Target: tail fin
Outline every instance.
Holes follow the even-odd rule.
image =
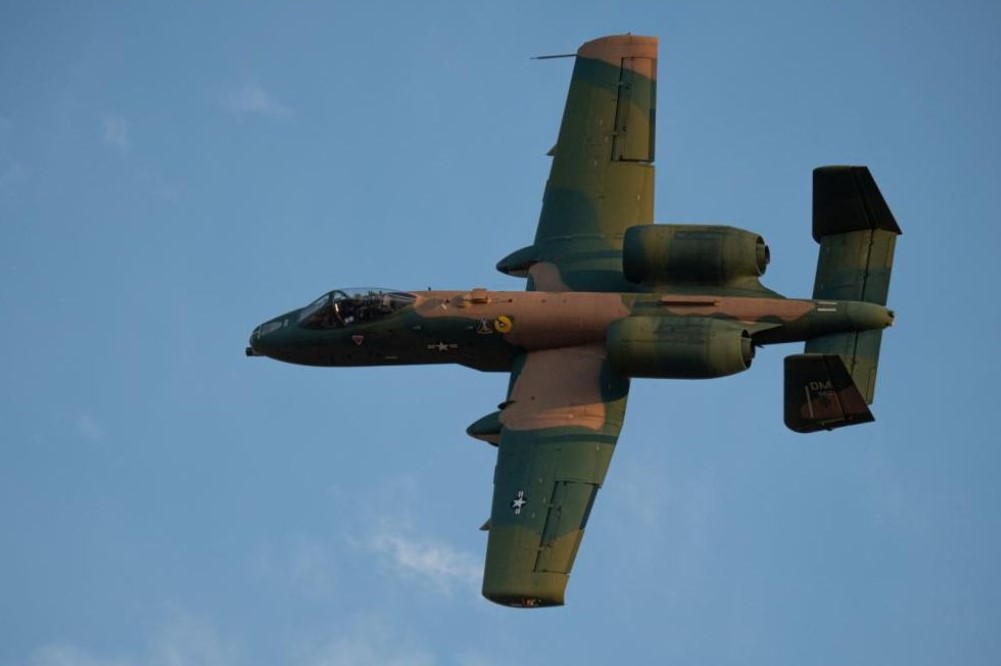
[[[896,238],[902,233],[867,167],[861,166],[828,166],[815,169],[813,173],[813,236],[820,246],[813,296],[817,300],[848,300],[886,305]],[[840,355],[866,404],[873,402],[882,330],[869,330],[859,332],[834,334],[809,340],[804,351],[808,354]]]
[[[849,374],[841,357],[835,355],[815,354],[803,354],[785,357],[785,370],[784,420],[787,426],[796,432],[807,433],[874,421],[873,417],[855,383]]]

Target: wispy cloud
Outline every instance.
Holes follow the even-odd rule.
[[[161,628],[151,648],[147,663],[157,666],[191,666],[198,665],[227,666],[238,663],[238,652],[235,642],[223,638],[208,619],[177,610]]]
[[[294,115],[293,109],[281,102],[268,92],[258,83],[254,81],[247,81],[240,87],[226,91],[223,97],[225,105],[233,112],[241,115],[246,114],[259,115],[275,119],[285,119]]]
[[[461,666],[492,666],[497,662],[474,650],[464,650],[444,661],[424,644],[422,637],[380,614],[358,613],[348,615],[335,625],[300,636],[285,645],[285,656],[275,662],[296,664],[300,666],[433,666],[443,663],[455,663]],[[233,666],[262,662],[254,657],[252,645],[243,645],[221,634],[210,619],[176,610],[154,631],[144,646],[127,655],[105,656],[69,643],[58,642],[35,649],[23,663],[27,666]]]
[[[371,617],[354,620],[349,630],[342,635],[330,641],[309,649],[299,662],[309,666],[434,666],[438,661],[433,654],[409,643],[405,638],[401,640],[400,632],[387,624],[383,619]]]
[[[366,505],[354,518],[358,521],[355,528],[342,533],[341,538],[353,548],[373,555],[380,566],[396,577],[419,584],[439,594],[450,595],[454,592],[478,597],[482,573],[482,555],[469,553],[447,541],[431,536],[426,512],[414,513],[413,508],[419,504],[422,488],[415,478],[404,476],[383,480],[372,495],[379,499]],[[338,502],[345,501],[339,490],[333,489]]]
[[[141,664],[145,666],[230,666],[237,663],[238,651],[234,643],[223,639],[210,621],[182,612],[175,612],[159,629],[141,657],[103,657],[74,645],[58,643],[41,647],[32,653],[27,663],[31,666],[137,666]]]
[[[333,548],[329,547],[323,542],[307,536],[296,536],[290,543],[270,544],[260,547],[251,556],[250,565],[254,574],[298,593],[307,598],[325,598],[330,596],[335,588],[337,566]]]
[[[132,148],[132,144],[129,138],[129,121],[123,116],[115,115],[111,115],[104,118],[102,134],[105,143],[122,153],[127,153]]]
[[[133,662],[126,659],[110,658],[101,658],[74,646],[62,644],[53,644],[34,651],[28,662],[29,666],[132,666]]]
[[[478,559],[445,543],[428,538],[412,536],[399,527],[386,526],[361,542],[364,547],[377,555],[399,576],[420,581],[435,590],[449,595],[457,588],[474,589],[479,582],[482,574],[482,568]]]
[[[470,651],[466,651],[457,655],[456,659],[458,664],[461,666],[494,666],[499,663],[479,653]]]

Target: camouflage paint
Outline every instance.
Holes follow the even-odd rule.
[[[785,421],[791,429],[806,433],[869,421],[881,330],[893,323],[893,314],[885,307],[895,239],[900,231],[865,167],[822,167],[814,175],[814,235],[821,246],[813,299],[786,299],[758,282],[770,255],[760,236],[740,229],[702,225],[653,225],[653,204],[657,39],[623,34],[587,42],[578,51],[534,243],[503,258],[496,267],[504,273],[528,278],[527,291],[455,291],[373,292],[378,299],[389,293],[406,305],[348,324],[331,300],[320,326],[305,318],[324,312],[324,299],[267,321],[253,332],[247,353],[310,366],[350,366],[455,363],[485,371],[511,372],[507,397],[496,410],[470,424],[467,433],[498,448],[484,575],[483,594],[496,603],[520,607],[560,606],[595,497],[605,478],[624,419],[631,376],[708,378],[747,369],[757,345],[807,341],[806,352],[786,359]]]

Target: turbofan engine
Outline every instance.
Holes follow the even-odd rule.
[[[703,317],[659,316],[634,316],[615,321],[610,325],[607,336],[607,357],[612,369],[621,374],[632,377],[687,379],[715,378],[738,373],[750,367],[754,354],[754,347],[748,331],[733,321]]]
[[[651,286],[697,284],[729,285],[750,279],[756,281],[764,273],[770,258],[769,249],[760,235],[731,226],[705,225],[665,225],[643,225],[631,227],[625,232],[623,250],[623,269],[625,278],[634,283]]]

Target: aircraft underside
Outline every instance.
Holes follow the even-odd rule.
[[[511,372],[508,393],[497,409],[472,423],[467,433],[498,448],[482,592],[491,601],[515,607],[560,606],[597,492],[603,483],[623,423],[631,378],[703,379],[727,376],[750,368],[758,345],[806,341],[803,352],[785,358],[784,414],[786,426],[803,434],[873,421],[868,405],[873,402],[882,331],[894,321],[886,305],[895,245],[900,230],[866,166],[824,166],[813,171],[813,236],[820,248],[811,299],[786,299],[759,282],[772,256],[762,237],[754,232],[722,225],[653,224],[655,130],[658,39],[622,34],[586,42],[578,51],[534,241],[497,262],[500,272],[527,280],[525,291],[401,291],[385,289],[334,289],[309,304],[265,321],[253,331],[246,354],[306,365],[351,366],[456,363],[481,370]]]

